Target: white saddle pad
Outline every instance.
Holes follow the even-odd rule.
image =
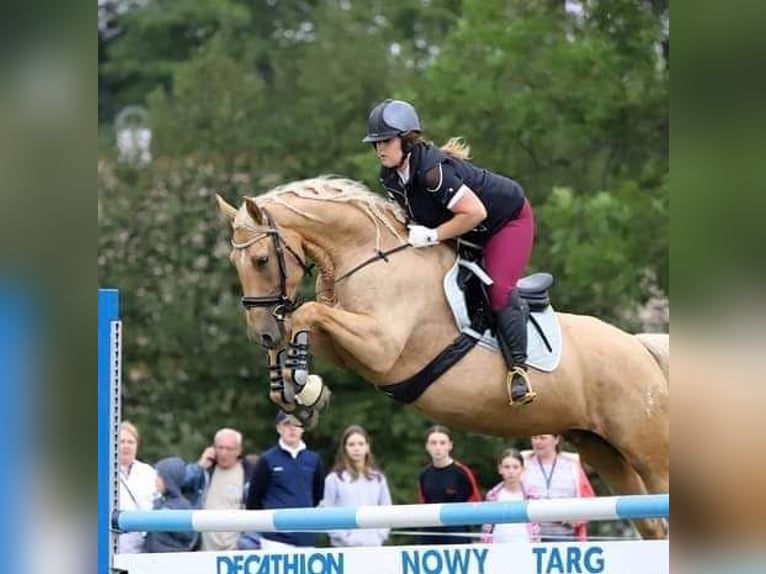
[[[528,345],[527,351],[528,357],[528,365],[541,371],[550,372],[556,369],[560,362],[562,347],[562,338],[560,325],[555,310],[550,305],[542,311],[534,311],[532,315],[545,335],[544,339],[531,319],[527,322]],[[476,339],[479,344],[494,351],[499,352],[498,340],[488,330],[483,333],[479,333],[471,328],[466,302],[462,290],[458,287],[457,280],[460,260],[458,259],[450,270],[446,273],[443,284],[446,296],[457,326],[460,331]],[[545,344],[545,338],[550,345],[551,349]]]

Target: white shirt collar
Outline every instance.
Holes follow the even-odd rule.
[[[279,439],[278,443],[281,448],[289,453],[294,460],[299,453],[307,448],[305,443],[302,441],[294,448],[290,447],[281,439]]]
[[[397,168],[396,170],[402,183],[405,184],[409,181],[410,177],[410,163],[409,159],[411,154],[408,154],[406,157],[404,162],[401,168]]]

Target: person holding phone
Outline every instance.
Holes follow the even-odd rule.
[[[248,489],[252,468],[248,460],[242,457],[242,436],[239,431],[229,428],[222,428],[216,432],[213,444],[204,449],[197,463],[187,466],[183,490],[195,492],[193,503],[195,508],[223,510],[236,510],[244,508],[244,503]],[[237,548],[238,532],[203,532],[201,538],[201,550],[233,550]]]

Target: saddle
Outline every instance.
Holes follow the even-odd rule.
[[[494,318],[489,299],[488,288],[492,281],[486,273],[477,263],[458,259],[457,284],[464,295],[471,327],[480,332],[484,332],[488,328],[494,335]],[[531,312],[543,312],[551,305],[549,291],[553,283],[553,275],[546,272],[538,272],[521,278],[517,283],[517,289],[521,298],[526,302]]]
[[[458,329],[463,333],[475,339],[478,344],[493,350],[498,350],[498,344],[495,334],[495,320],[489,300],[488,287],[493,281],[475,260],[459,257],[452,269],[444,277],[444,289]],[[551,304],[550,291],[554,279],[552,274],[545,272],[539,272],[521,278],[517,284],[519,294],[529,307],[528,330],[528,364],[540,370],[551,372],[557,367],[560,359],[562,337],[556,314]]]

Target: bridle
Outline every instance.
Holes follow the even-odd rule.
[[[279,323],[281,329],[284,322],[289,315],[302,305],[304,301],[299,297],[292,299],[287,296],[287,271],[285,261],[284,250],[287,250],[299,265],[305,274],[311,274],[314,264],[306,263],[296,251],[285,241],[274,220],[265,208],[261,207],[261,211],[267,224],[266,229],[260,229],[258,233],[244,242],[236,242],[232,237],[231,244],[236,249],[243,249],[258,242],[264,238],[271,237],[277,257],[280,279],[280,294],[256,297],[248,296],[241,297],[241,304],[247,310],[255,308],[272,308],[271,314]],[[388,261],[388,256],[404,249],[411,247],[408,243],[404,243],[386,251],[376,250],[376,254],[353,268],[338,278],[336,282],[343,281],[366,266],[379,260]]]
[[[313,269],[313,264],[307,264],[301,257],[284,239],[275,222],[266,209],[260,208],[267,224],[267,228],[260,230],[258,234],[244,242],[236,242],[232,239],[231,244],[236,249],[243,249],[267,237],[271,237],[277,257],[279,271],[280,289],[278,294],[258,297],[246,296],[241,297],[241,304],[247,310],[255,308],[271,307],[273,317],[281,323],[285,321],[286,317],[300,306],[304,302],[299,296],[292,300],[287,293],[287,271],[284,253],[285,249],[295,260],[305,274],[310,274]]]

